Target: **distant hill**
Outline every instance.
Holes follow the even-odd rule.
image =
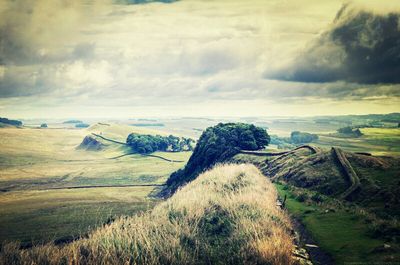
[[[83,123],[83,121],[79,120],[69,120],[62,122],[65,124],[74,124],[77,123],[75,124]]]
[[[121,124],[111,123],[97,123],[90,126],[87,130],[93,133],[100,134],[100,133],[104,136],[123,142],[126,142],[128,135],[132,133],[144,134],[155,135],[168,136],[167,132],[164,132],[146,127],[138,127]]]
[[[17,120],[12,120],[5,118],[1,118],[0,116],[0,127],[15,126],[20,127],[18,126],[22,126],[23,123],[21,121]]]
[[[130,125],[133,125],[131,126],[146,127],[163,127],[166,125],[162,123],[134,123]]]

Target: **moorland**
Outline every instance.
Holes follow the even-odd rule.
[[[118,121],[78,121],[91,125],[86,128],[69,123],[38,120],[4,125],[0,130],[0,199],[1,209],[0,236],[2,247],[1,262],[6,263],[43,263],[58,264],[61,260],[74,263],[125,262],[161,264],[165,263],[190,264],[194,260],[217,263],[230,258],[232,263],[257,263],[288,264],[311,261],[315,264],[339,264],[345,262],[398,262],[399,258],[399,173],[400,114],[379,115],[295,118],[282,118],[198,119],[194,118],[152,119],[136,119],[147,126],[132,126],[134,120]],[[239,166],[217,166],[221,164],[247,164]],[[168,239],[161,247],[161,238]],[[261,227],[270,226],[273,232]],[[248,202],[255,199],[257,206]],[[153,242],[151,248],[146,242]]]

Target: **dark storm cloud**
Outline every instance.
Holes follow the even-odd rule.
[[[32,71],[32,69],[8,69],[2,77],[0,81],[0,98],[3,98],[29,96],[41,94],[50,90],[50,85],[52,84],[46,77],[47,74],[42,70],[36,71]]]
[[[29,55],[32,54],[32,50],[30,49],[29,45],[24,44],[24,40],[22,36],[19,36],[18,32],[15,31],[13,23],[5,23],[2,25],[0,25],[0,65],[5,65],[5,64],[18,62],[30,57]]]
[[[6,0],[0,4],[0,65],[31,65],[39,63],[45,63],[63,60],[68,56],[74,56],[74,52],[82,53],[83,52],[87,53],[90,49],[89,45],[77,47],[73,52],[62,48],[74,46],[76,43],[72,41],[79,32],[79,30],[85,30],[87,23],[97,6],[95,3],[88,5],[85,0],[56,1],[48,0],[35,0],[31,1],[17,0]]]
[[[355,9],[350,6],[345,5],[338,13],[331,29],[323,34],[298,57],[291,65],[272,71],[266,73],[266,78],[290,81],[309,82],[331,82],[340,80],[364,84],[373,84],[384,83],[389,84],[400,83],[400,13],[375,14],[373,11],[364,11]]]

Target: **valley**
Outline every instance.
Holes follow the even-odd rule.
[[[4,128],[0,130],[0,241],[18,240],[27,245],[61,239],[78,237],[120,215],[132,215],[153,207],[158,200],[153,195],[166,180],[169,174],[183,166],[191,152],[169,153],[163,152],[154,154],[166,159],[180,162],[170,162],[154,156],[145,156],[137,154],[112,159],[128,152],[129,148],[103,141],[105,149],[98,151],[90,151],[78,148],[84,137],[95,132],[120,140],[126,139],[128,132],[133,132],[135,128],[115,125],[111,129],[104,125],[95,125],[88,129],[67,129]],[[138,132],[144,132],[139,127]]]

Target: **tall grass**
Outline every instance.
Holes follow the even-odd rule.
[[[139,216],[121,218],[114,222],[91,233],[88,238],[79,240],[63,246],[48,245],[38,246],[25,250],[19,250],[17,244],[4,245],[0,257],[0,264],[292,264],[292,253],[293,245],[290,233],[291,229],[288,217],[275,206],[277,194],[275,188],[253,165],[219,165],[201,175],[196,179],[178,191],[166,201],[158,205],[151,211]]]

